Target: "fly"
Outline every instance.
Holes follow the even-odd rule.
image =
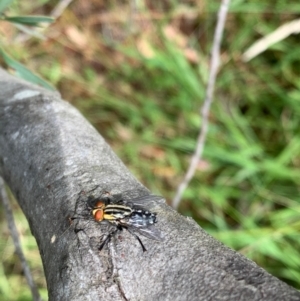
[[[137,233],[151,239],[158,241],[163,241],[159,231],[153,226],[157,221],[156,213],[143,209],[142,205],[146,200],[153,202],[162,198],[157,196],[146,196],[128,200],[124,200],[121,195],[115,195],[110,197],[103,197],[95,199],[90,199],[88,203],[93,219],[97,222],[107,221],[116,227],[108,234],[99,247],[99,251],[108,243],[112,236],[124,229],[128,230],[139,242],[144,252],[147,251]]]

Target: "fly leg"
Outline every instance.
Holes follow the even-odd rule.
[[[98,248],[100,252],[106,244],[112,239],[110,238],[118,232],[116,231],[122,230],[122,226],[121,228],[118,224],[118,226],[110,232],[102,242],[99,247],[100,248]]]
[[[144,252],[148,250],[146,249],[138,235],[135,234],[130,228],[126,228],[130,234],[132,234],[139,242],[142,248],[143,252]]]

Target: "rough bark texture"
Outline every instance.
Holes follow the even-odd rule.
[[[157,212],[158,220],[156,226],[162,233],[165,242],[158,242],[141,237],[148,251],[143,253],[138,241],[126,231],[120,232],[100,253],[97,247],[108,226],[93,222],[75,221],[68,231],[69,223],[68,218],[74,214],[75,206],[84,201],[90,195],[99,195],[103,189],[115,193],[127,191],[130,196],[146,195],[148,191],[136,180],[112,151],[104,140],[76,109],[61,99],[58,94],[49,92],[20,80],[0,69],[0,173],[8,184],[19,202],[29,222],[31,230],[37,241],[44,266],[50,300],[163,300],[300,300],[300,293],[269,274],[253,262],[215,240],[201,229],[192,219],[181,216],[163,202],[158,202],[153,210]],[[79,228],[86,229],[76,233],[74,229]]]

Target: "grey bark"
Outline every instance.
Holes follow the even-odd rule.
[[[300,300],[300,293],[266,272],[251,261],[217,241],[200,228],[191,218],[183,217],[163,202],[158,202],[153,210],[157,212],[158,220],[156,226],[161,232],[165,242],[157,242],[140,236],[148,251],[143,253],[138,241],[126,231],[120,232],[100,253],[97,248],[108,226],[76,219],[70,227],[68,218],[74,215],[75,208],[90,195],[99,195],[104,189],[114,193],[125,192],[132,197],[150,193],[131,174],[97,132],[76,109],[61,99],[59,93],[52,93],[18,79],[0,69],[0,173],[18,200],[29,222],[30,228],[37,241],[42,259],[49,292],[49,300],[163,300]],[[84,231],[73,231],[83,227]]]

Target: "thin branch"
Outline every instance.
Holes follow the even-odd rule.
[[[214,36],[214,38],[211,58],[210,71],[209,78],[207,87],[205,100],[203,106],[201,110],[202,122],[202,126],[199,132],[197,140],[197,144],[196,149],[193,155],[187,172],[183,180],[180,184],[171,205],[175,208],[178,208],[183,194],[189,183],[193,177],[198,163],[201,158],[203,151],[204,145],[206,138],[208,129],[209,117],[209,112],[211,104],[213,100],[213,94],[215,83],[216,77],[218,70],[220,62],[220,49],[221,41],[224,29],[228,8],[229,8],[230,0],[222,0],[222,2],[218,14],[218,20]]]
[[[31,291],[32,297],[34,301],[40,301],[42,300],[40,296],[37,288],[35,284],[24,254],[21,247],[18,231],[16,227],[12,211],[7,194],[5,190],[4,183],[3,179],[0,176],[0,197],[3,203],[4,210],[8,224],[8,225],[13,241],[18,258],[19,257],[26,279]]]

